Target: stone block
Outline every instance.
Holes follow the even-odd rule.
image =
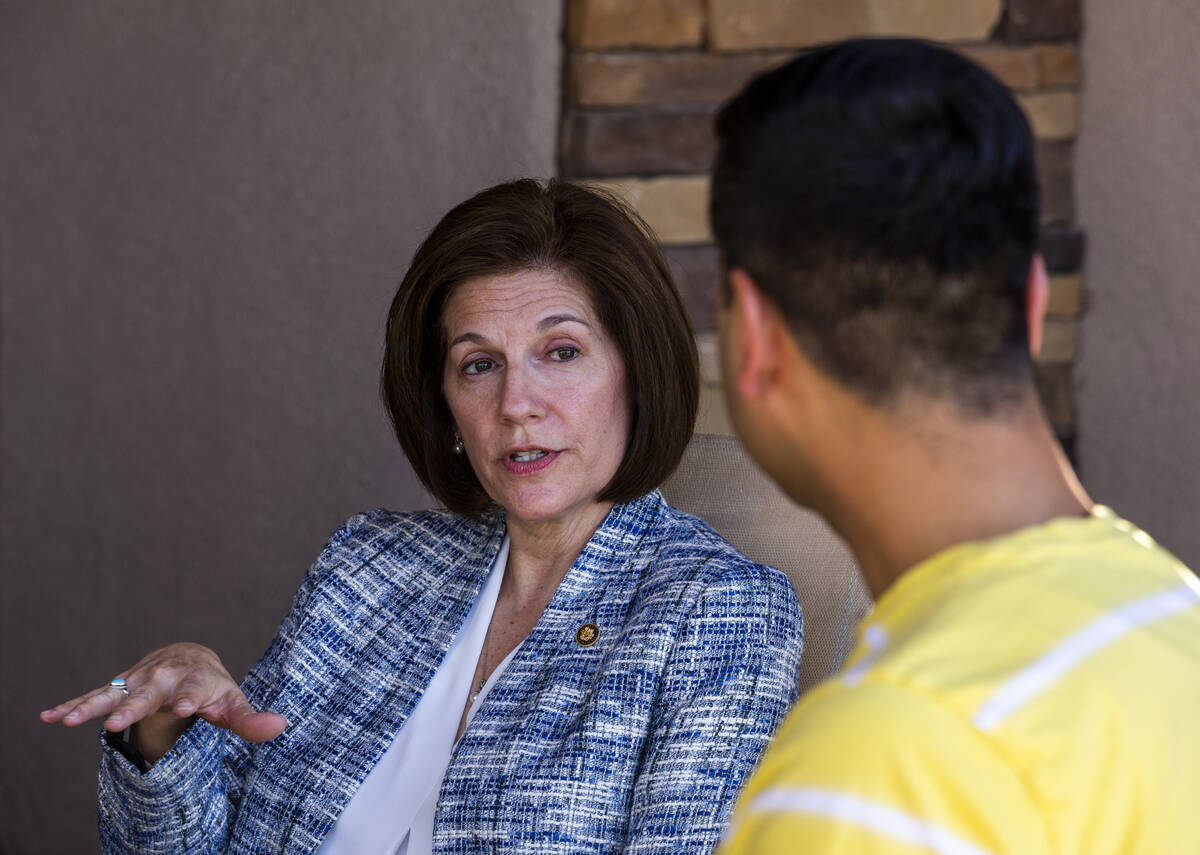
[[[988,38],[1001,16],[1003,0],[805,0],[710,0],[709,43],[714,49],[725,51],[771,48],[797,48],[858,35],[912,35],[944,41],[982,41]]]
[[[1013,91],[1027,91],[1037,88],[1039,78],[1038,67],[1033,49],[1025,48],[1017,48],[995,45],[960,47],[960,53],[988,70]]]
[[[614,193],[623,199],[644,218],[662,244],[691,244],[712,243],[707,216],[707,204],[709,180],[707,176],[681,176],[642,179],[634,178],[596,181],[591,184]]]
[[[1047,318],[1063,319],[1078,318],[1083,304],[1083,281],[1080,275],[1060,275],[1051,277],[1048,303],[1046,309]]]
[[[1082,266],[1085,245],[1084,234],[1076,229],[1065,226],[1048,226],[1041,229],[1040,242],[1040,250],[1045,260],[1047,270],[1052,274],[1074,273],[1079,272]]]
[[[794,0],[709,0],[709,44],[714,50],[731,51],[779,47],[792,48],[841,39],[869,32],[869,20],[866,0],[807,0],[801,3]]]
[[[1059,142],[1040,142],[1037,146],[1037,162],[1042,195],[1041,219],[1043,223],[1068,223],[1074,220],[1073,167],[1073,144],[1067,140]]]
[[[1065,87],[1079,87],[1081,82],[1080,59],[1078,49],[1072,44],[1038,44],[1033,47],[1038,69],[1039,85],[1044,88]]]
[[[713,108],[702,106],[669,111],[651,109],[631,110],[577,110],[569,113],[564,124],[564,174],[575,177],[601,177],[658,173],[701,173],[711,167],[715,145],[712,128]]]
[[[1070,426],[1061,427],[1055,426],[1055,435],[1067,458],[1069,463],[1076,472],[1082,471],[1077,452],[1077,433],[1073,424]]]
[[[605,49],[633,47],[670,48],[699,47],[703,39],[704,9],[702,0],[571,0],[568,12],[571,44],[584,49]]]
[[[1074,40],[1079,36],[1082,29],[1082,0],[1007,0],[1006,14],[999,28],[999,33],[1006,41],[1015,42]]]
[[[572,61],[569,92],[571,103],[580,106],[600,107],[717,104],[734,94],[753,76],[786,60],[791,54],[719,55],[695,52],[655,54],[579,54]]]
[[[701,385],[700,395],[695,432],[700,433],[731,435],[735,434],[725,403],[723,392],[720,386]]]
[[[1071,380],[1071,365],[1062,363],[1044,363],[1035,365],[1035,377],[1040,398],[1049,420],[1057,432],[1069,431],[1073,427],[1074,419],[1073,394]]]
[[[1040,140],[1063,140],[1072,138],[1076,135],[1077,121],[1077,95],[1071,91],[1053,91],[1019,95],[1018,100],[1029,119],[1036,137]]]
[[[719,342],[716,332],[700,332],[695,336],[699,359],[701,385],[705,387],[720,388],[722,381],[720,365]]]
[[[733,429],[724,400],[720,364],[719,347],[716,333],[711,331],[697,331],[696,342],[700,367],[700,398],[697,417],[696,432],[703,433],[734,434]]]
[[[716,316],[718,273],[718,253],[713,245],[680,245],[664,247],[665,256],[694,329],[698,333],[707,333],[716,330]]]
[[[999,21],[1003,10],[1003,0],[866,0],[871,34],[888,35],[908,35],[948,42],[963,41],[981,41],[987,39]]]
[[[1065,363],[1073,362],[1076,354],[1077,324],[1074,320],[1068,320],[1046,319],[1044,326],[1043,342],[1041,350],[1037,357],[1037,362],[1046,364]]]

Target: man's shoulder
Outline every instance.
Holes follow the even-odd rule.
[[[896,753],[921,753],[928,734],[962,729],[961,718],[927,694],[879,677],[862,682],[850,681],[841,673],[817,686],[801,698],[777,734],[772,765],[777,765],[785,779],[791,771],[823,775],[826,765],[830,772],[844,766],[848,758],[854,758],[858,771]]]
[[[1114,662],[1141,663],[1152,670],[1164,661],[1154,650],[1175,634],[1166,619],[1189,611],[1193,622],[1200,620],[1200,587],[1190,572],[1133,526],[1116,527],[1103,520],[1057,520],[1044,527],[953,550],[947,560],[910,571],[926,575],[898,582],[899,595],[885,592],[863,636],[875,632],[877,652],[856,657],[861,675],[920,691],[972,721],[988,700],[1025,685],[1030,703],[1069,703],[1069,696],[1085,679],[1092,690],[1121,694],[1124,679],[1134,676],[1129,669],[1108,667]],[[1177,648],[1200,669],[1200,643],[1181,641]]]
[[[980,843],[1007,836],[1014,844],[995,851],[1035,853],[1044,851],[1043,827],[1019,770],[957,713],[919,689],[876,678],[851,683],[840,677],[824,683],[802,698],[778,733],[745,791],[737,816],[730,853],[804,851],[876,853],[911,851],[905,846],[938,837],[961,847],[937,851],[985,852]]]
[[[1044,529],[959,549],[886,593],[862,631],[862,643],[845,671],[804,697],[780,730],[743,799],[740,826],[729,853],[795,851],[799,841],[815,851],[868,853],[904,851],[915,835],[935,834],[967,852],[1042,852],[1053,838],[1061,851],[1097,851],[1086,844],[1101,814],[1119,835],[1145,824],[1149,804],[1163,840],[1195,839],[1167,794],[1200,793],[1200,741],[1178,726],[1200,694],[1200,587],[1186,570],[1135,529],[1091,520],[1064,520]],[[1113,791],[1113,779],[1137,783],[1137,793]]]

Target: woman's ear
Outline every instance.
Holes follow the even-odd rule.
[[[1036,358],[1040,352],[1044,337],[1044,323],[1049,294],[1049,281],[1043,257],[1039,254],[1034,254],[1031,264],[1026,289],[1026,317],[1030,354]]]

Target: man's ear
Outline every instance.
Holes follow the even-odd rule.
[[[732,326],[729,345],[733,348],[730,376],[726,379],[735,383],[740,394],[747,399],[760,398],[768,388],[778,366],[779,356],[778,325],[781,321],[777,311],[745,270],[734,268],[727,273],[731,293],[728,322]]]
[[[1049,296],[1049,281],[1043,257],[1039,254],[1034,254],[1031,264],[1026,289],[1026,317],[1030,354],[1036,358],[1040,352],[1044,336],[1044,319]]]

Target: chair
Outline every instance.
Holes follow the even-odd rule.
[[[669,503],[701,518],[752,560],[777,567],[789,577],[796,589],[804,613],[805,643],[801,666],[801,691],[806,690],[836,672],[853,647],[855,626],[870,609],[872,601],[846,545],[817,514],[795,505],[753,463],[735,437],[716,434],[695,434],[676,473],[661,488]]]

